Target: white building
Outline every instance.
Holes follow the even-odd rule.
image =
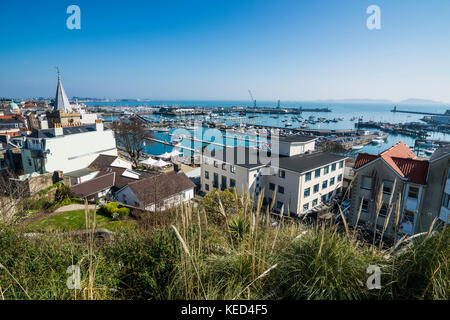
[[[259,160],[260,154],[256,149],[237,147],[220,150],[203,157],[201,181],[201,190],[206,193],[215,188],[223,190],[235,186],[241,194],[248,191],[256,197],[263,196],[266,202],[271,204],[275,196],[274,210],[284,213],[300,214],[305,213],[317,206],[328,201],[342,190],[345,157],[327,153],[313,151],[315,147],[315,138],[299,136],[279,137],[279,155],[271,155],[271,159],[277,157],[277,161],[267,164]],[[250,161],[249,159],[258,159],[258,161]],[[237,155],[244,152],[245,156]],[[266,174],[269,169],[272,174]]]
[[[63,127],[56,125],[55,128],[34,131],[33,133],[25,138],[22,151],[22,161],[25,174],[35,172],[41,173],[57,171],[70,172],[85,168],[101,154],[116,156],[117,154],[116,141],[112,130],[105,128],[101,120],[97,120],[94,125],[75,126]]]
[[[184,202],[191,200],[194,196],[194,190],[195,184],[182,172],[177,173],[173,171],[167,173],[163,173],[130,183],[125,186],[115,194],[115,198],[120,202],[127,205],[150,211],[161,210],[165,210]]]

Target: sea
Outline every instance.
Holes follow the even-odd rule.
[[[379,121],[392,123],[421,122],[422,115],[418,114],[396,113],[391,112],[395,104],[389,103],[353,102],[349,103],[333,102],[311,102],[289,101],[280,103],[280,108],[329,108],[332,112],[303,112],[302,117],[306,120],[309,116],[322,117],[330,119],[343,117],[342,121],[326,123],[309,124],[309,129],[354,129],[357,121],[351,121],[352,117],[362,117],[362,121]],[[132,107],[153,106],[198,107],[226,107],[241,106],[246,107],[253,106],[250,101],[196,101],[192,100],[180,101],[163,100],[159,101],[134,101],[94,102],[87,102],[87,106],[115,106]],[[357,151],[350,151],[345,155],[355,158],[359,152],[377,154],[401,141],[410,146],[414,145],[415,137],[398,134],[389,134],[386,142],[378,145],[370,144]],[[283,114],[277,120],[266,114],[255,114],[255,118],[248,118],[249,114],[238,120],[227,120],[217,119],[229,125],[247,122],[285,128],[285,124]],[[427,112],[443,114],[450,106],[442,104],[397,104],[397,110]],[[145,152],[152,155],[159,155],[166,152],[171,152],[173,147],[158,143],[145,144]],[[427,139],[450,141],[450,134],[431,132]],[[257,101],[257,107],[265,108],[277,106],[277,101]],[[170,141],[171,137],[166,132],[156,132],[155,137],[161,140]],[[150,120],[160,121],[161,117],[157,115],[144,115]],[[193,147],[187,141],[183,141],[183,146]],[[115,120],[118,118],[104,117],[105,121]],[[300,123],[294,122],[292,127],[299,127]],[[228,143],[235,143],[231,139]],[[288,118],[291,123],[290,114]],[[376,129],[366,129],[376,131]]]

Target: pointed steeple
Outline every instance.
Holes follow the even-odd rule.
[[[56,66],[58,77],[58,81],[56,94],[54,106],[53,111],[57,111],[60,110],[66,112],[72,112],[72,109],[64,89],[62,83],[60,76],[59,70]]]

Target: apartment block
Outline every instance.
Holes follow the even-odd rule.
[[[292,214],[298,215],[306,213],[315,207],[327,202],[342,190],[345,157],[328,153],[314,151],[315,147],[315,137],[290,136],[288,137],[279,137],[279,153],[269,155],[277,160],[270,163],[266,163],[257,149],[242,147],[226,148],[203,156],[201,180],[201,190],[206,193],[214,189],[219,189],[223,190],[234,186],[240,193],[249,192],[256,197],[264,197],[266,204],[275,201],[274,210],[287,215]]]

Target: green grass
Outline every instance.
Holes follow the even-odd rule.
[[[310,226],[286,218],[277,226],[272,226],[263,219],[264,212],[257,211],[241,196],[236,195],[226,203],[211,198],[195,207],[183,207],[173,211],[143,217],[138,229],[135,220],[113,221],[97,214],[98,226],[110,229],[131,231],[114,238],[89,245],[75,238],[55,236],[51,231],[39,239],[26,238],[20,228],[0,229],[0,289],[5,299],[182,299],[355,299],[435,299],[448,300],[450,296],[450,228],[416,239],[410,247],[404,247],[399,251],[375,247],[360,241],[352,234],[347,234],[329,222]],[[47,218],[33,226],[40,229],[84,228],[84,214],[82,209]],[[75,264],[81,267],[82,290],[75,291],[66,289],[67,267]],[[382,272],[380,290],[369,290],[366,285],[367,269],[371,265],[379,266]],[[88,288],[96,288],[91,296],[81,296]],[[205,210],[205,204],[214,210]]]
[[[82,229],[86,228],[85,218],[85,214],[84,210],[75,210],[53,215],[47,218],[45,218],[35,223],[31,226],[31,230],[36,231],[70,231]],[[97,227],[108,223],[112,220],[108,217],[103,216],[97,213],[96,216],[96,223]],[[91,220],[93,217],[93,210],[90,210]]]
[[[138,226],[136,221],[130,220],[124,220],[120,221],[112,221],[106,224],[102,225],[98,227],[109,229],[108,230],[115,232],[125,231],[126,232],[132,232],[137,230]]]

